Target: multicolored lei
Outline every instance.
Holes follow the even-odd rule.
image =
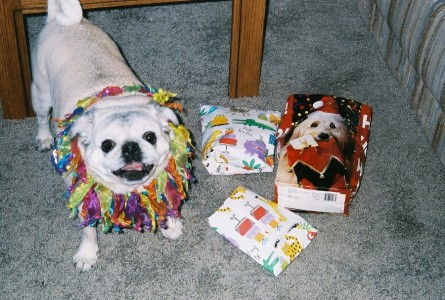
[[[119,232],[124,228],[133,228],[138,231],[148,230],[153,232],[157,227],[167,228],[167,216],[180,217],[179,208],[183,200],[185,200],[189,182],[195,180],[192,173],[191,160],[193,156],[192,144],[189,131],[182,125],[168,124],[174,135],[170,144],[171,156],[165,169],[161,171],[157,177],[142,188],[126,194],[116,194],[88,174],[77,144],[77,137],[70,139],[69,132],[72,125],[90,106],[106,97],[120,95],[124,93],[136,93],[145,95],[160,104],[182,111],[182,107],[179,103],[169,102],[169,98],[176,95],[161,89],[157,90],[147,85],[136,85],[123,87],[113,86],[106,87],[96,95],[78,101],[77,108],[63,119],[57,120],[58,126],[61,130],[58,135],[58,141],[52,156],[53,165],[59,173],[65,176],[72,175],[72,181],[65,194],[69,201],[68,206],[71,210],[71,217],[78,216],[80,204],[83,204],[80,213],[83,219],[80,226],[96,226],[101,223],[103,232]]]

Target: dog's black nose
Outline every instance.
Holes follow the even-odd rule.
[[[125,163],[129,163],[133,161],[137,161],[135,162],[141,161],[142,157],[142,154],[139,145],[135,142],[126,142],[122,147],[122,153]]]
[[[323,132],[319,134],[318,137],[320,140],[326,141],[330,138],[329,134],[328,134],[324,132]]]

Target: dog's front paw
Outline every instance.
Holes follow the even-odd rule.
[[[183,234],[182,233],[183,226],[180,220],[176,218],[168,217],[167,218],[167,229],[162,229],[161,227],[161,231],[164,237],[166,237],[170,239],[176,239]]]
[[[73,258],[73,262],[75,263],[77,268],[81,269],[83,271],[88,271],[95,265],[97,261],[98,255],[97,256],[98,248],[97,243],[93,243],[87,242],[89,243],[82,243]]]
[[[50,138],[41,139],[37,138],[36,141],[37,149],[40,151],[44,151],[48,150],[52,148],[54,144],[53,138],[52,137]]]
[[[54,139],[49,128],[47,124],[45,123],[46,124],[41,124],[39,125],[37,135],[35,139],[38,150],[43,151],[48,150],[52,148],[54,144]],[[40,123],[42,122],[39,117]]]

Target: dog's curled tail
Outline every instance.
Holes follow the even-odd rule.
[[[67,26],[78,24],[81,22],[83,15],[82,8],[79,0],[48,0],[48,10],[47,23],[56,19],[59,24]]]

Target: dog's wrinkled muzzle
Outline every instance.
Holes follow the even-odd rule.
[[[136,181],[140,180],[149,175],[154,166],[153,164],[145,164],[138,162],[131,162],[120,169],[112,172],[115,176],[118,176],[125,179],[129,181]]]

